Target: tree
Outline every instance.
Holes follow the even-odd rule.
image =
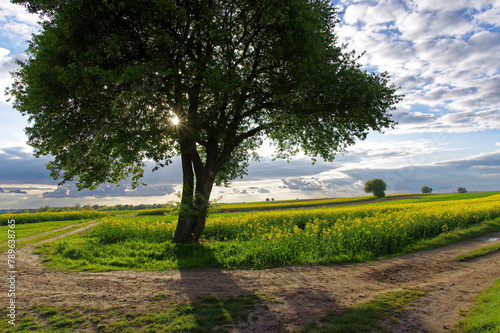
[[[458,187],[457,189],[457,193],[461,193],[462,194],[467,193],[467,189],[462,187]]]
[[[372,179],[374,180],[366,181],[364,189],[366,193],[371,193],[378,198],[386,197],[385,196],[385,191],[387,187],[386,183],[381,179]]]
[[[29,57],[14,74],[16,81],[10,90],[16,109],[29,116],[30,126],[25,129],[36,156],[53,155],[53,161],[48,164],[52,177],[63,183],[75,180],[78,189],[94,189],[105,182],[114,183],[130,178],[133,186],[140,186],[146,159],[156,161],[155,170],[170,164],[173,157],[181,155],[183,187],[179,217],[174,242],[197,242],[203,230],[208,204],[213,185],[229,185],[232,179],[246,175],[249,158],[259,158],[254,152],[265,136],[275,143],[277,158],[290,158],[300,149],[314,160],[319,157],[332,162],[337,152],[342,152],[357,139],[365,139],[370,130],[381,131],[394,125],[389,114],[400,99],[386,74],[369,73],[360,69],[357,55],[339,46],[333,30],[337,22],[336,11],[328,0],[208,0],[192,1],[170,0],[98,1],[12,0],[47,18],[40,33],[32,38],[27,52]]]
[[[423,186],[421,190],[422,193],[425,194],[432,193],[433,189],[432,188],[427,186]]]

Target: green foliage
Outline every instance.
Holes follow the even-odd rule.
[[[365,184],[364,191],[367,193],[371,193],[378,198],[386,197],[385,196],[385,191],[387,187],[386,183],[381,179],[372,179],[374,180],[367,181]]]
[[[467,193],[467,189],[462,187],[458,187],[457,189],[457,193],[459,193],[463,194]]]
[[[433,189],[432,188],[427,186],[423,186],[421,190],[421,191],[423,194],[427,194],[432,193]]]
[[[174,207],[170,207],[168,208],[164,208],[148,209],[144,209],[137,212],[136,215],[140,216],[157,215],[170,215],[172,216],[178,214],[178,210]]]

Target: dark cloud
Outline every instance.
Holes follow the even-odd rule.
[[[0,148],[0,183],[5,184],[39,184],[56,185],[57,181],[53,180],[50,176],[50,172],[45,165],[53,159],[48,156],[43,156],[39,158],[34,157],[31,153],[27,152],[25,147],[11,147],[7,148]],[[155,162],[147,162],[146,165],[145,175],[143,181],[147,184],[155,185],[162,184],[178,184],[182,183],[182,177],[180,159],[176,157],[172,164],[155,172],[150,171],[155,167]]]
[[[396,121],[401,125],[414,125],[431,124],[436,121],[436,115],[432,114],[417,112],[412,112],[404,110],[398,110],[393,113],[392,119]]]
[[[160,196],[171,194],[175,192],[172,185],[160,185],[142,186],[134,190],[127,186],[122,186],[118,187],[114,185],[106,184],[101,186],[97,189],[92,191],[86,190],[78,191],[76,187],[73,185],[62,186],[51,192],[43,192],[43,198],[67,198],[90,197],[104,198],[109,197],[137,197]]]
[[[388,169],[358,169],[344,170],[343,172],[353,179],[359,179],[365,181],[375,178],[381,178],[388,184],[389,190],[413,192],[419,192],[422,186],[430,186],[436,191],[450,191],[460,186],[465,187],[470,190],[493,191],[500,190],[500,151],[491,153],[478,155],[470,158],[447,161],[424,166],[419,165]]]
[[[270,193],[270,191],[264,188],[261,188],[256,192],[261,193]]]
[[[13,189],[15,190],[10,190],[10,193],[25,194],[27,194],[27,192],[23,190],[17,189]]]
[[[0,193],[8,193],[23,194],[27,194],[28,192],[22,189],[6,189],[0,188]]]
[[[50,176],[50,172],[44,166],[51,160],[47,157],[35,158],[29,153],[27,153],[24,147],[0,148],[0,183],[7,184],[57,184]]]

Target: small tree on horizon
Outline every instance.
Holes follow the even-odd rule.
[[[421,192],[425,194],[432,193],[433,189],[432,188],[427,186],[423,186],[421,190]]]
[[[458,187],[457,189],[457,193],[459,193],[463,194],[467,193],[467,189],[463,187]]]
[[[374,180],[366,181],[364,189],[366,193],[371,193],[378,198],[382,198],[385,197],[385,191],[387,187],[386,183],[381,179],[372,179]]]

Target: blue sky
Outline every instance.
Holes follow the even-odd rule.
[[[314,167],[306,156],[298,156],[290,162],[271,160],[272,149],[265,146],[259,151],[263,157],[260,163],[251,163],[248,176],[233,183],[230,188],[215,188],[212,197],[221,197],[224,202],[256,201],[267,198],[284,199],[338,197],[363,195],[363,183],[374,178],[383,178],[388,184],[388,193],[416,193],[424,185],[432,187],[435,192],[451,192],[460,186],[472,191],[500,190],[500,0],[462,0],[446,1],[424,0],[380,0],[376,1],[333,1],[343,14],[337,29],[339,40],[358,52],[367,51],[360,61],[369,71],[387,71],[401,94],[406,96],[393,114],[399,125],[383,134],[371,133],[365,141],[359,142],[331,163],[319,161]],[[58,188],[44,166],[50,158],[33,158],[23,131],[27,121],[6,101],[7,96],[0,96],[0,208],[34,208],[46,205],[63,206],[77,204],[160,203],[176,199],[175,193],[180,191],[180,164],[176,163],[153,174],[146,172],[145,182],[150,186],[133,191],[124,186],[105,185],[93,192],[79,192],[70,184]],[[0,87],[2,91],[12,83],[9,72],[16,68],[15,59],[22,59],[27,39],[38,30],[37,17],[27,14],[23,7],[0,0]]]

